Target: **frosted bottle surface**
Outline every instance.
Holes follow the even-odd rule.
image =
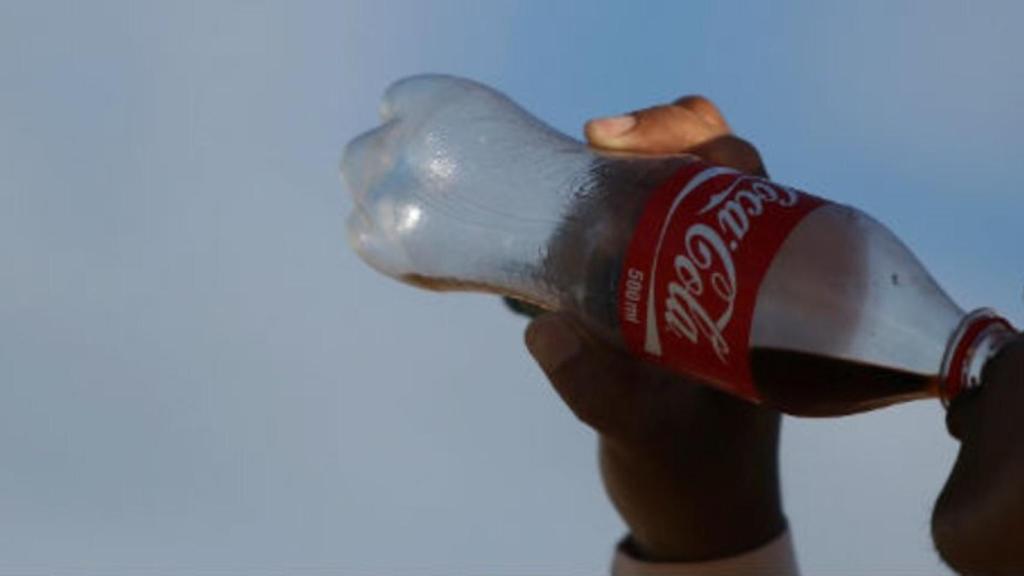
[[[671,168],[662,161],[642,159],[626,161],[594,154],[589,148],[543,124],[501,94],[474,82],[443,76],[423,76],[399,81],[386,91],[380,112],[383,125],[348,144],[342,162],[342,173],[356,203],[348,224],[350,243],[367,263],[389,276],[435,289],[472,289],[512,295],[552,309],[564,306],[567,292],[579,295],[583,278],[572,276],[579,254],[572,256],[573,264],[552,261],[569,255],[552,249],[552,241],[570,222],[588,220],[592,238],[599,233],[595,210],[608,208],[607,179],[618,178],[623,186],[618,191],[641,195]]]
[[[382,125],[349,143],[342,159],[342,173],[355,201],[348,228],[351,245],[370,266],[401,281],[436,290],[470,290],[496,293],[572,312],[609,340],[650,361],[753,401],[764,401],[792,414],[841,415],[923,396],[951,396],[968,384],[973,351],[990,352],[1011,329],[987,314],[964,315],[902,243],[882,225],[860,212],[757,177],[703,164],[692,155],[644,156],[601,153],[545,125],[500,93],[470,80],[444,76],[421,76],[403,80],[388,88],[381,106]]]

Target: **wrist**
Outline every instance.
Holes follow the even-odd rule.
[[[657,575],[674,576],[688,575],[693,576],[758,576],[762,575],[785,576],[797,576],[799,569],[791,536],[787,529],[777,536],[766,542],[753,548],[733,555],[698,561],[682,561],[670,562],[646,560],[637,556],[635,551],[631,549],[629,539],[624,539],[617,547],[613,560],[611,573],[615,576],[653,576]]]
[[[782,506],[777,469],[777,415],[773,425],[750,435],[724,433],[715,449],[692,453],[687,450],[670,450],[668,454],[636,449],[603,441],[601,453],[602,474],[611,499],[631,532],[626,542],[635,558],[651,561],[697,561],[731,556],[757,547],[781,534],[787,525]]]
[[[694,537],[694,532],[689,530],[682,533],[652,533],[642,528],[631,531],[621,544],[621,549],[635,559],[648,562],[702,562],[735,556],[760,547],[777,538],[788,529],[788,522],[780,510],[777,514],[755,514],[747,521],[735,523],[727,530],[712,530],[698,537]]]

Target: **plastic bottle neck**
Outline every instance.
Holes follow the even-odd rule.
[[[990,309],[984,308],[973,311],[965,316],[951,338],[943,362],[940,391],[943,404],[948,406],[957,395],[981,386],[983,371],[988,362],[998,354],[999,350],[1013,338],[1015,331],[1010,323]]]

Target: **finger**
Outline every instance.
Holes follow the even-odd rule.
[[[644,367],[586,333],[566,315],[561,313],[548,313],[535,318],[527,328],[525,338],[528,349],[537,361],[562,399],[579,419],[604,435],[617,437],[634,436],[639,429],[652,427],[652,409],[642,400],[647,397]]]
[[[724,134],[720,129],[709,125],[693,111],[674,105],[664,105],[635,112],[622,116],[592,120],[585,127],[585,133],[588,140],[592,145],[604,149],[656,154],[677,153]]]
[[[621,116],[592,120],[584,127],[587,140],[594,146],[614,150],[626,150],[641,153],[675,153],[685,151],[730,133],[728,125],[715,106],[702,97],[690,96],[671,104],[653,107]]]
[[[744,173],[767,177],[761,156],[755,147],[747,141],[732,134],[728,134],[713,139],[687,150],[687,152],[694,154],[713,164],[732,168]]]
[[[698,116],[709,125],[720,129],[727,133],[732,132],[726,120],[721,112],[716,105],[704,96],[696,95],[688,95],[678,99],[673,104],[689,110]]]

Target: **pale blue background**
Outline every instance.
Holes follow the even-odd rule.
[[[522,322],[489,297],[432,295],[391,282],[362,265],[344,243],[343,220],[349,205],[335,172],[343,142],[374,123],[377,97],[389,81],[406,74],[433,70],[467,75],[496,85],[557,127],[574,134],[585,119],[702,91],[720,103],[737,130],[761,146],[774,178],[865,208],[896,229],[963,306],[994,305],[1022,324],[1021,182],[1024,85],[1019,4],[913,2],[687,3],[677,2],[0,2],[0,574],[270,573],[465,574],[602,573],[622,526],[605,499],[594,467],[595,439],[559,402],[521,347]],[[956,454],[936,402],[927,402],[841,420],[785,422],[783,457],[786,504],[806,574],[941,573],[927,533],[930,506]]]

